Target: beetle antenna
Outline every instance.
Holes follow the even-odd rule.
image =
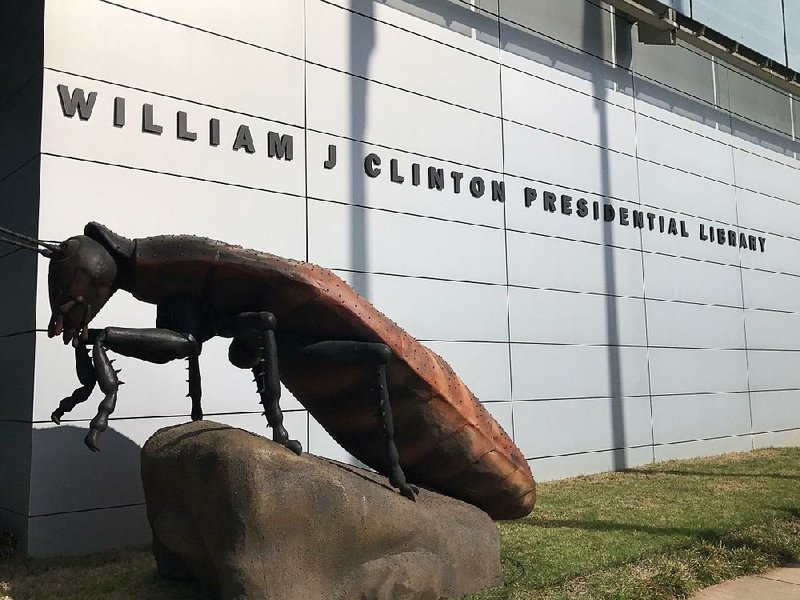
[[[42,246],[52,253],[58,252],[60,248],[58,244],[49,243],[14,231],[0,226],[0,232],[7,234],[22,241],[34,246],[34,248],[27,247],[27,249],[35,249],[36,246]],[[8,243],[15,243],[6,238],[1,238]],[[20,242],[17,245],[24,247]]]
[[[48,258],[52,257],[56,252],[48,247],[44,248],[38,248],[33,244],[24,242],[3,236],[0,236],[0,241],[16,246],[21,249],[27,249],[38,253]]]

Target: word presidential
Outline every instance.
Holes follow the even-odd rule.
[[[558,195],[551,191],[544,191],[541,195],[541,207],[547,213],[559,213],[563,215],[614,223],[623,226],[686,238],[690,237],[689,228],[685,220],[645,210],[632,209],[601,202],[595,200],[590,202],[584,198],[575,199],[567,194]],[[700,223],[696,234],[700,241],[735,247],[752,251],[765,252],[766,238],[739,230],[720,227],[707,223]],[[537,202],[538,192],[535,188],[525,187],[525,207],[530,208]]]

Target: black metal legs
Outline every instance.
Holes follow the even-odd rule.
[[[67,413],[74,409],[76,405],[87,400],[93,391],[96,384],[96,379],[94,371],[94,367],[90,358],[88,349],[82,345],[75,345],[75,351],[76,371],[81,387],[75,389],[71,395],[61,400],[58,408],[51,414],[51,419],[55,424],[60,424],[61,418]]]
[[[283,424],[283,414],[279,404],[281,392],[278,364],[278,357],[275,333],[276,321],[273,314],[266,312],[244,313],[232,317],[223,323],[217,325],[217,334],[234,338],[230,348],[229,357],[231,362],[239,368],[251,368],[269,427],[273,429],[273,440],[299,455],[303,451],[300,441],[290,439],[288,432]]]
[[[268,423],[273,430],[273,440],[285,446],[299,455],[302,451],[302,445],[296,440],[291,440],[283,424],[283,415],[279,405],[281,390],[278,367],[277,346],[273,329],[269,329],[263,333],[262,345],[263,355],[260,361],[252,370]]]
[[[373,370],[375,374],[375,389],[377,400],[378,415],[381,422],[389,480],[392,486],[398,489],[403,496],[415,501],[419,488],[408,483],[399,461],[399,454],[394,439],[394,421],[388,391],[386,376],[386,366],[391,357],[391,351],[385,344],[377,343],[346,341],[324,341],[310,344],[296,349],[297,355],[309,359],[322,359],[342,364],[359,364]]]
[[[203,420],[203,413],[201,403],[202,393],[201,378],[199,366],[199,355],[195,354],[188,357],[188,376],[189,392],[188,396],[191,398],[192,406],[191,417],[193,421]]]
[[[88,399],[96,383],[105,395],[98,407],[98,412],[90,424],[90,430],[85,439],[86,444],[92,451],[98,451],[97,437],[108,428],[108,419],[115,409],[118,389],[121,384],[113,367],[113,361],[108,358],[107,350],[146,361],[161,364],[180,358],[189,358],[189,386],[192,399],[192,418],[202,418],[200,377],[198,358],[201,348],[192,336],[164,329],[107,328],[102,330],[90,330],[88,340],[92,347],[90,360],[86,347],[76,345],[76,368],[82,387],[75,390],[71,396],[63,400],[51,417],[56,423],[79,403]]]
[[[419,490],[416,486],[408,484],[404,473],[399,463],[399,454],[394,441],[394,424],[386,380],[386,365],[382,364],[377,367],[378,380],[379,414],[382,424],[386,455],[389,472],[388,477],[392,486],[398,489],[402,495],[414,501]]]

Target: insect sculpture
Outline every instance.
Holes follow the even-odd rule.
[[[391,484],[412,501],[419,490],[411,481],[476,505],[496,519],[518,518],[531,512],[536,499],[535,484],[528,464],[513,442],[441,357],[419,343],[329,270],[313,265],[190,235],[127,239],[96,223],[89,223],[83,233],[56,245],[5,230],[4,240],[39,252],[50,259],[48,282],[52,315],[47,334],[74,346],[77,375],[81,386],[61,401],[51,418],[56,423],[79,403],[87,400],[97,384],[104,395],[84,442],[96,452],[99,435],[107,429],[121,383],[108,355],[109,351],[158,364],[180,359],[188,360],[188,383],[192,420],[203,419],[199,359],[203,343],[215,336],[231,338],[229,360],[234,366],[252,371],[273,439],[299,455],[302,445],[288,436],[279,403],[282,382],[342,447],[364,463],[388,476]],[[91,329],[89,323],[119,288],[158,308],[155,329],[112,328]]]

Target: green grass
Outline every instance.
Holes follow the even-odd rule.
[[[630,600],[684,597],[703,587],[738,576],[755,573],[800,558],[800,449],[774,449],[709,458],[662,463],[628,471],[573,479],[541,485],[539,502],[533,514],[526,519],[500,524],[505,583],[504,588],[474,596],[475,600],[514,600],[572,598]]]
[[[539,600],[574,599],[655,600],[685,597],[700,588],[738,576],[760,572],[780,564],[800,560],[800,449],[773,449],[706,459],[668,462],[628,471],[573,479],[541,485],[536,511],[526,519],[500,524],[505,587],[473,596],[470,600]],[[130,550],[80,559],[30,560],[0,558],[0,600],[38,598],[129,600],[144,599],[186,600],[205,598],[194,586],[159,580],[149,551]]]

